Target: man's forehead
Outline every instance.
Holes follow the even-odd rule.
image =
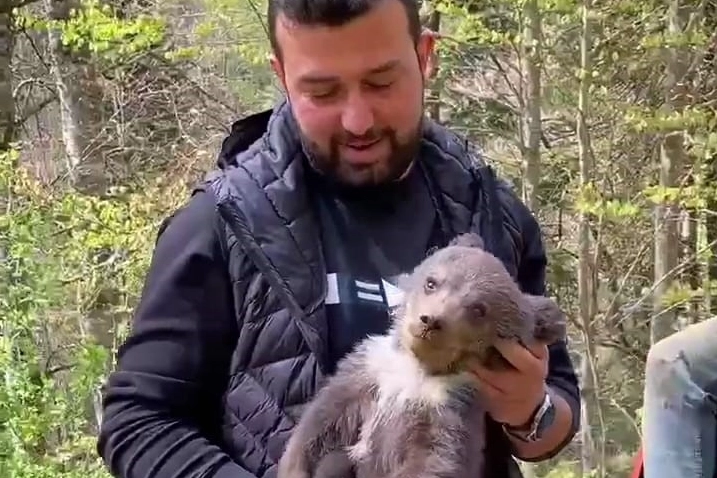
[[[340,75],[333,74],[326,69],[328,68],[310,68],[298,74],[298,81],[305,83],[323,83],[337,81],[341,79]],[[365,76],[376,75],[383,73],[392,71],[400,67],[400,60],[392,59],[378,64],[378,66],[368,68],[360,73]]]

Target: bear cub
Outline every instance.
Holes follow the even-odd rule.
[[[527,343],[536,339],[549,343],[562,338],[566,332],[565,316],[554,301],[546,297],[523,294],[500,260],[485,250],[481,236],[470,233],[457,236],[450,244],[432,253],[402,279],[403,299],[386,334],[367,337],[338,364],[337,371],[318,392],[299,420],[279,462],[277,478],[345,478],[353,475],[357,478],[475,478],[483,476],[485,433],[485,414],[476,380],[469,373],[470,363],[481,363],[490,368],[511,367],[493,346],[497,337]]]

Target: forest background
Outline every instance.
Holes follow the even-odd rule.
[[[570,347],[584,390],[582,430],[565,451],[549,462],[525,467],[528,477],[556,478],[626,476],[639,442],[644,362],[650,343],[717,312],[717,128],[717,5],[714,0],[433,0],[421,7],[426,26],[440,33],[437,73],[428,87],[428,114],[471,138],[503,176],[509,179],[541,221],[549,251],[549,288],[570,316]],[[190,188],[213,166],[220,143],[235,119],[270,106],[280,93],[269,69],[263,0],[0,0],[0,372],[0,476],[8,478],[109,478],[95,450],[100,387],[114,363],[114,355],[125,334],[144,279],[159,222],[187,200]]]

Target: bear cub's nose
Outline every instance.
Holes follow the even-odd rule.
[[[421,315],[420,320],[424,325],[426,330],[441,330],[441,323],[440,319],[433,316],[425,315]]]

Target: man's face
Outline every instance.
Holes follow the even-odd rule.
[[[285,89],[311,159],[315,166],[335,179],[353,186],[373,185],[399,178],[412,161],[418,148],[423,111],[424,80],[435,39],[427,32],[416,47],[410,34],[406,12],[398,0],[385,0],[362,16],[340,27],[294,25],[281,15],[277,18],[276,35],[280,50],[280,58],[274,58],[271,63]]]

